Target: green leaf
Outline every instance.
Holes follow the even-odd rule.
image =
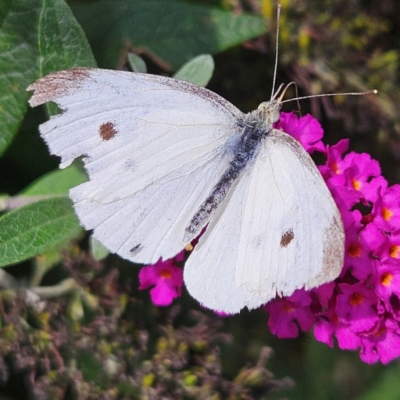
[[[38,30],[38,37],[40,56],[40,76],[46,75],[52,72],[66,69],[77,66],[90,67],[95,67],[96,63],[90,47],[86,39],[85,34],[73,15],[70,9],[64,0],[43,0],[43,5]],[[58,114],[59,110],[55,104],[47,104],[46,107],[50,115]]]
[[[167,68],[176,69],[185,62],[199,54],[209,53],[214,54],[253,38],[266,33],[266,22],[262,17],[249,14],[236,14],[213,7],[173,0],[120,0],[106,1],[102,0],[74,6],[72,10],[88,36],[97,60],[101,66],[112,68],[116,66],[122,51],[128,46],[135,46],[136,52],[141,51],[155,61]]]
[[[37,44],[37,28],[42,0],[1,0],[0,5],[0,116],[0,155],[2,155],[11,142],[19,127],[28,106],[27,101],[29,96],[25,88],[38,76],[39,66],[38,60],[39,56]]]
[[[19,262],[41,253],[74,237],[81,231],[78,219],[75,214],[73,209],[71,200],[67,198],[53,198],[36,202],[20,208],[2,216],[0,219],[0,267],[13,263]]]
[[[92,52],[81,27],[76,20],[70,9],[64,0],[43,0],[43,7],[40,18],[39,31],[39,45],[41,61],[40,70],[40,75],[43,76],[51,72],[76,66],[95,67],[96,65]]]
[[[174,78],[189,82],[205,87],[211,79],[214,69],[214,61],[211,55],[199,55],[188,62],[181,67],[174,76]]]
[[[128,61],[133,72],[141,73],[145,73],[147,72],[147,68],[145,63],[143,59],[134,53],[129,53],[128,56]]]
[[[36,180],[29,186],[18,194],[21,196],[31,196],[54,195],[68,195],[69,189],[87,181],[87,176],[82,168],[75,163],[70,166],[62,170],[58,170],[52,171]]]

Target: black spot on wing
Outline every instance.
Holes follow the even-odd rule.
[[[136,245],[130,249],[130,252],[133,253],[135,252],[140,248],[141,244],[138,244]]]

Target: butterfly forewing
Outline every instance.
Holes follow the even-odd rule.
[[[154,263],[161,257],[170,258],[184,248],[185,229],[198,207],[229,165],[230,156],[229,145],[240,132],[237,122],[242,113],[221,97],[201,87],[172,79],[141,74],[93,69],[72,69],[49,75],[39,80],[28,89],[35,91],[30,104],[35,105],[50,101],[56,102],[64,112],[42,125],[40,130],[52,153],[62,157],[62,166],[68,166],[75,158],[83,155],[90,181],[71,190],[71,195],[79,218],[87,229],[94,229],[94,235],[111,250],[130,260],[145,263]]]

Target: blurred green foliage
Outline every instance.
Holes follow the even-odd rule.
[[[84,181],[86,177],[79,164],[59,172],[57,158],[49,156],[37,130],[38,125],[57,111],[54,106],[30,111],[26,87],[42,75],[74,66],[96,66],[124,69],[144,67],[138,56],[144,60],[150,73],[169,75],[177,73],[180,78],[206,85],[214,69],[209,53],[214,56],[215,70],[208,86],[244,111],[250,111],[269,97],[274,62],[275,4],[269,0],[157,0],[69,1],[67,5],[63,0],[0,0],[0,171],[1,176],[0,263],[8,268],[0,269],[0,395],[8,399],[142,399],[170,398],[217,399],[289,398],[294,399],[400,399],[399,364],[395,361],[387,367],[362,365],[357,354],[331,349],[315,341],[310,333],[295,340],[279,340],[268,333],[265,313],[261,311],[244,312],[236,317],[220,318],[200,308],[186,293],[169,309],[156,309],[150,304],[147,293],[137,293],[137,268],[111,255],[101,262],[92,257],[89,248],[101,259],[106,253],[84,238],[67,196],[68,189]],[[379,89],[379,96],[315,99],[301,104],[303,113],[310,111],[321,120],[329,144],[350,136],[353,150],[367,152],[380,161],[385,175],[392,183],[400,181],[399,62],[400,34],[400,3],[395,0],[375,2],[331,0],[284,0],[282,4],[278,82],[296,81],[301,95]],[[290,102],[284,109],[297,109]],[[200,57],[180,69],[187,61]],[[265,346],[275,350],[272,356]]]

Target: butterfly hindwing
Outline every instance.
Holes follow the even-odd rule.
[[[253,161],[244,171],[218,214],[209,224],[205,239],[201,240],[186,264],[185,271],[185,282],[190,293],[207,307],[229,313],[235,313],[245,306],[252,308],[258,307],[278,295],[290,295],[296,288],[318,286],[335,278],[342,268],[344,243],[343,228],[339,213],[333,199],[314,163],[298,142],[290,136],[280,131],[272,130],[265,140],[261,141],[258,153]],[[225,256],[219,261],[221,252]]]
[[[252,178],[247,191],[243,219],[250,222],[242,227],[239,248],[239,255],[235,271],[237,285],[242,285],[251,292],[260,293],[266,290],[269,298],[277,295],[290,295],[294,290],[302,287],[311,288],[332,280],[339,274],[343,264],[344,238],[342,222],[338,209],[323,179],[313,161],[301,145],[292,136],[274,129],[266,140],[261,142],[260,151],[253,168]],[[245,268],[247,263],[252,268]]]

